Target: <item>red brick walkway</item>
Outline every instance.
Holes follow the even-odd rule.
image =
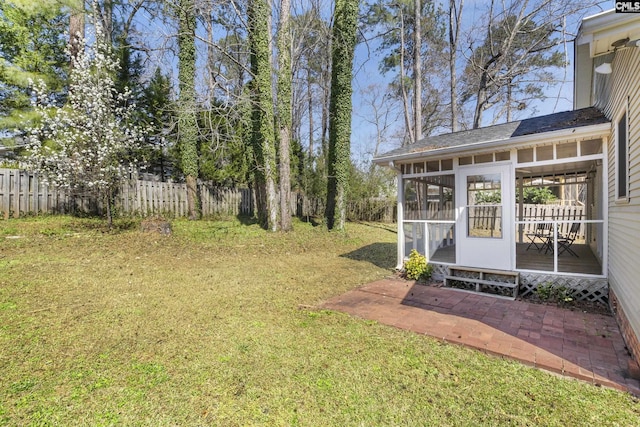
[[[617,325],[613,317],[518,301],[514,301],[442,288],[414,284],[400,280],[386,279],[372,283],[331,299],[324,304],[324,308],[332,309],[400,328],[424,334],[449,342],[475,348],[494,355],[511,358],[526,364],[567,376],[628,392],[640,396],[640,382],[628,374],[631,361]]]

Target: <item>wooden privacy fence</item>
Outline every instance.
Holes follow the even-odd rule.
[[[187,188],[185,183],[163,182],[132,180],[123,185],[122,190],[118,196],[117,204],[124,213],[146,216],[158,214],[178,217],[187,216]],[[252,215],[253,211],[253,197],[250,188],[224,188],[205,183],[198,183],[198,191],[202,216]]]
[[[24,170],[10,169],[0,169],[0,215],[6,218],[27,215],[77,213],[98,214],[103,211],[103,203],[90,194],[72,193],[45,185],[37,175]],[[187,215],[187,191],[185,183],[160,182],[144,180],[131,180],[123,184],[116,197],[115,203],[117,211],[123,214],[144,216],[163,215],[170,217],[181,217]],[[199,182],[198,187],[202,215],[206,217],[217,216],[253,216],[255,203],[254,194],[250,188],[228,188],[218,187],[209,183]],[[379,199],[348,202],[347,218],[351,220],[393,222],[396,218],[396,204],[394,200]],[[294,192],[291,203],[291,213],[300,216],[324,216],[324,201],[317,198],[310,198]]]
[[[0,169],[0,213],[4,218],[17,217],[27,214],[48,213],[70,213],[78,211],[88,212],[97,209],[95,201],[83,195],[70,196],[67,190],[61,190],[45,185],[37,175],[19,169]]]
[[[580,206],[529,204],[522,205],[522,220],[525,221],[558,221],[558,233],[567,235],[573,222],[585,219],[585,208]],[[502,227],[502,210],[494,206],[474,206],[469,218],[469,229],[492,230],[500,230]],[[524,233],[534,233],[538,223],[532,222],[531,223],[521,224],[517,228]],[[577,236],[579,240],[585,238],[586,227],[581,226]],[[520,220],[520,206],[516,204],[516,219]]]

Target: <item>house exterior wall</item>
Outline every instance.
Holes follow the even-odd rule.
[[[593,72],[593,60],[589,55],[589,44],[583,44],[581,45],[576,45],[575,50],[574,79],[574,109],[579,109],[593,106],[592,98]]]
[[[600,86],[596,80],[596,105],[600,107],[608,118],[612,120],[612,128],[608,153],[608,183],[609,278],[611,301],[627,343],[636,360],[640,360],[640,275],[640,265],[638,258],[640,251],[640,177],[640,48],[623,49],[616,53],[612,62],[613,73],[607,76],[597,76],[605,83]],[[616,200],[616,122],[626,105],[628,105],[627,115],[629,154],[629,167],[628,200]]]

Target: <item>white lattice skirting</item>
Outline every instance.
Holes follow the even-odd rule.
[[[565,287],[572,290],[572,297],[579,301],[585,301],[596,302],[608,305],[608,281],[604,278],[589,278],[573,276],[564,276],[542,273],[520,273],[518,296],[525,297],[534,294],[538,286],[550,284],[555,287]],[[432,263],[433,267],[432,277],[436,280],[444,280],[444,277],[449,274],[449,267],[445,265]]]
[[[534,293],[538,286],[551,284],[555,287],[562,286],[572,290],[572,297],[579,301],[585,301],[596,302],[608,305],[608,281],[604,278],[590,278],[570,276],[563,276],[540,273],[521,273],[520,278],[520,292],[523,297]]]

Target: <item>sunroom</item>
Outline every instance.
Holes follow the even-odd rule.
[[[605,159],[610,123],[597,109],[587,108],[488,127],[431,137],[413,145],[395,150],[374,159],[377,164],[394,168],[398,173],[398,268],[414,249],[425,256],[434,267],[435,275],[445,277],[454,267],[519,273],[521,289],[532,291],[539,283],[556,283],[576,288],[591,300],[606,298],[607,275],[606,228],[607,172]]]

